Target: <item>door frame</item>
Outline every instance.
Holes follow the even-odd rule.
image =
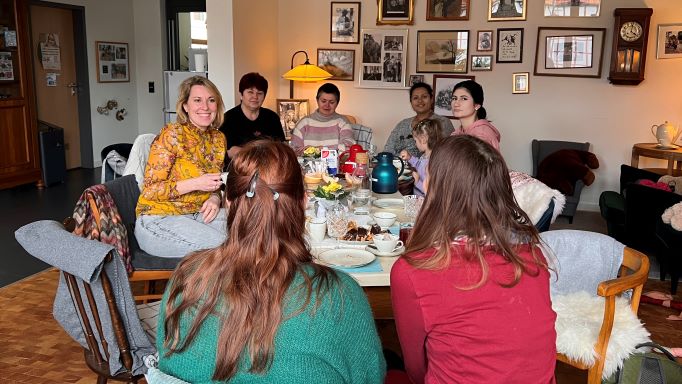
[[[90,101],[90,90],[88,73],[87,40],[85,22],[85,7],[37,0],[31,0],[29,4],[38,6],[65,9],[71,11],[73,20],[74,42],[76,73],[76,78],[79,85],[77,96],[78,112],[78,119],[80,138],[80,147],[81,167],[86,168],[95,168],[93,152],[92,127]],[[33,53],[37,47],[30,47]],[[32,32],[32,26],[29,20],[29,27]],[[35,85],[37,79],[33,79]]]

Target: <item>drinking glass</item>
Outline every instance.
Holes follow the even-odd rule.
[[[337,239],[337,243],[340,238],[347,232],[347,228],[349,220],[348,214],[345,208],[336,200],[336,204],[327,210],[326,216],[327,222],[327,232],[329,237]]]
[[[414,222],[416,218],[423,203],[423,197],[416,195],[407,195],[403,196],[404,202],[404,213],[406,217],[409,221]]]

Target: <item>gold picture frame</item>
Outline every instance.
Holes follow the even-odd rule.
[[[414,0],[398,0],[394,2],[398,4],[393,5],[390,0],[378,0],[378,4],[376,25],[412,25],[414,22],[413,18],[414,14]]]
[[[488,8],[487,15],[488,13],[487,21],[522,21],[526,20],[526,16],[527,0],[488,0]]]
[[[512,74],[512,94],[529,94],[529,72],[519,72]]]

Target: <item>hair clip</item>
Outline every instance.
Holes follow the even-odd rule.
[[[256,184],[258,176],[258,171],[256,170],[251,179],[249,183],[249,188],[246,193],[246,197],[250,198],[254,197],[255,193]]]

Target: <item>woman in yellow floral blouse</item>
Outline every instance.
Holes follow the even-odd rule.
[[[219,190],[221,183],[220,173],[223,167],[226,145],[225,136],[217,129],[222,125],[224,108],[221,94],[213,83],[204,77],[195,76],[184,81],[179,87],[179,99],[176,105],[177,122],[166,125],[153,142],[146,167],[143,186],[136,208],[137,219],[135,229],[135,236],[141,248],[149,254],[164,257],[182,257],[193,251],[216,247],[226,239],[226,217],[221,205]]]

